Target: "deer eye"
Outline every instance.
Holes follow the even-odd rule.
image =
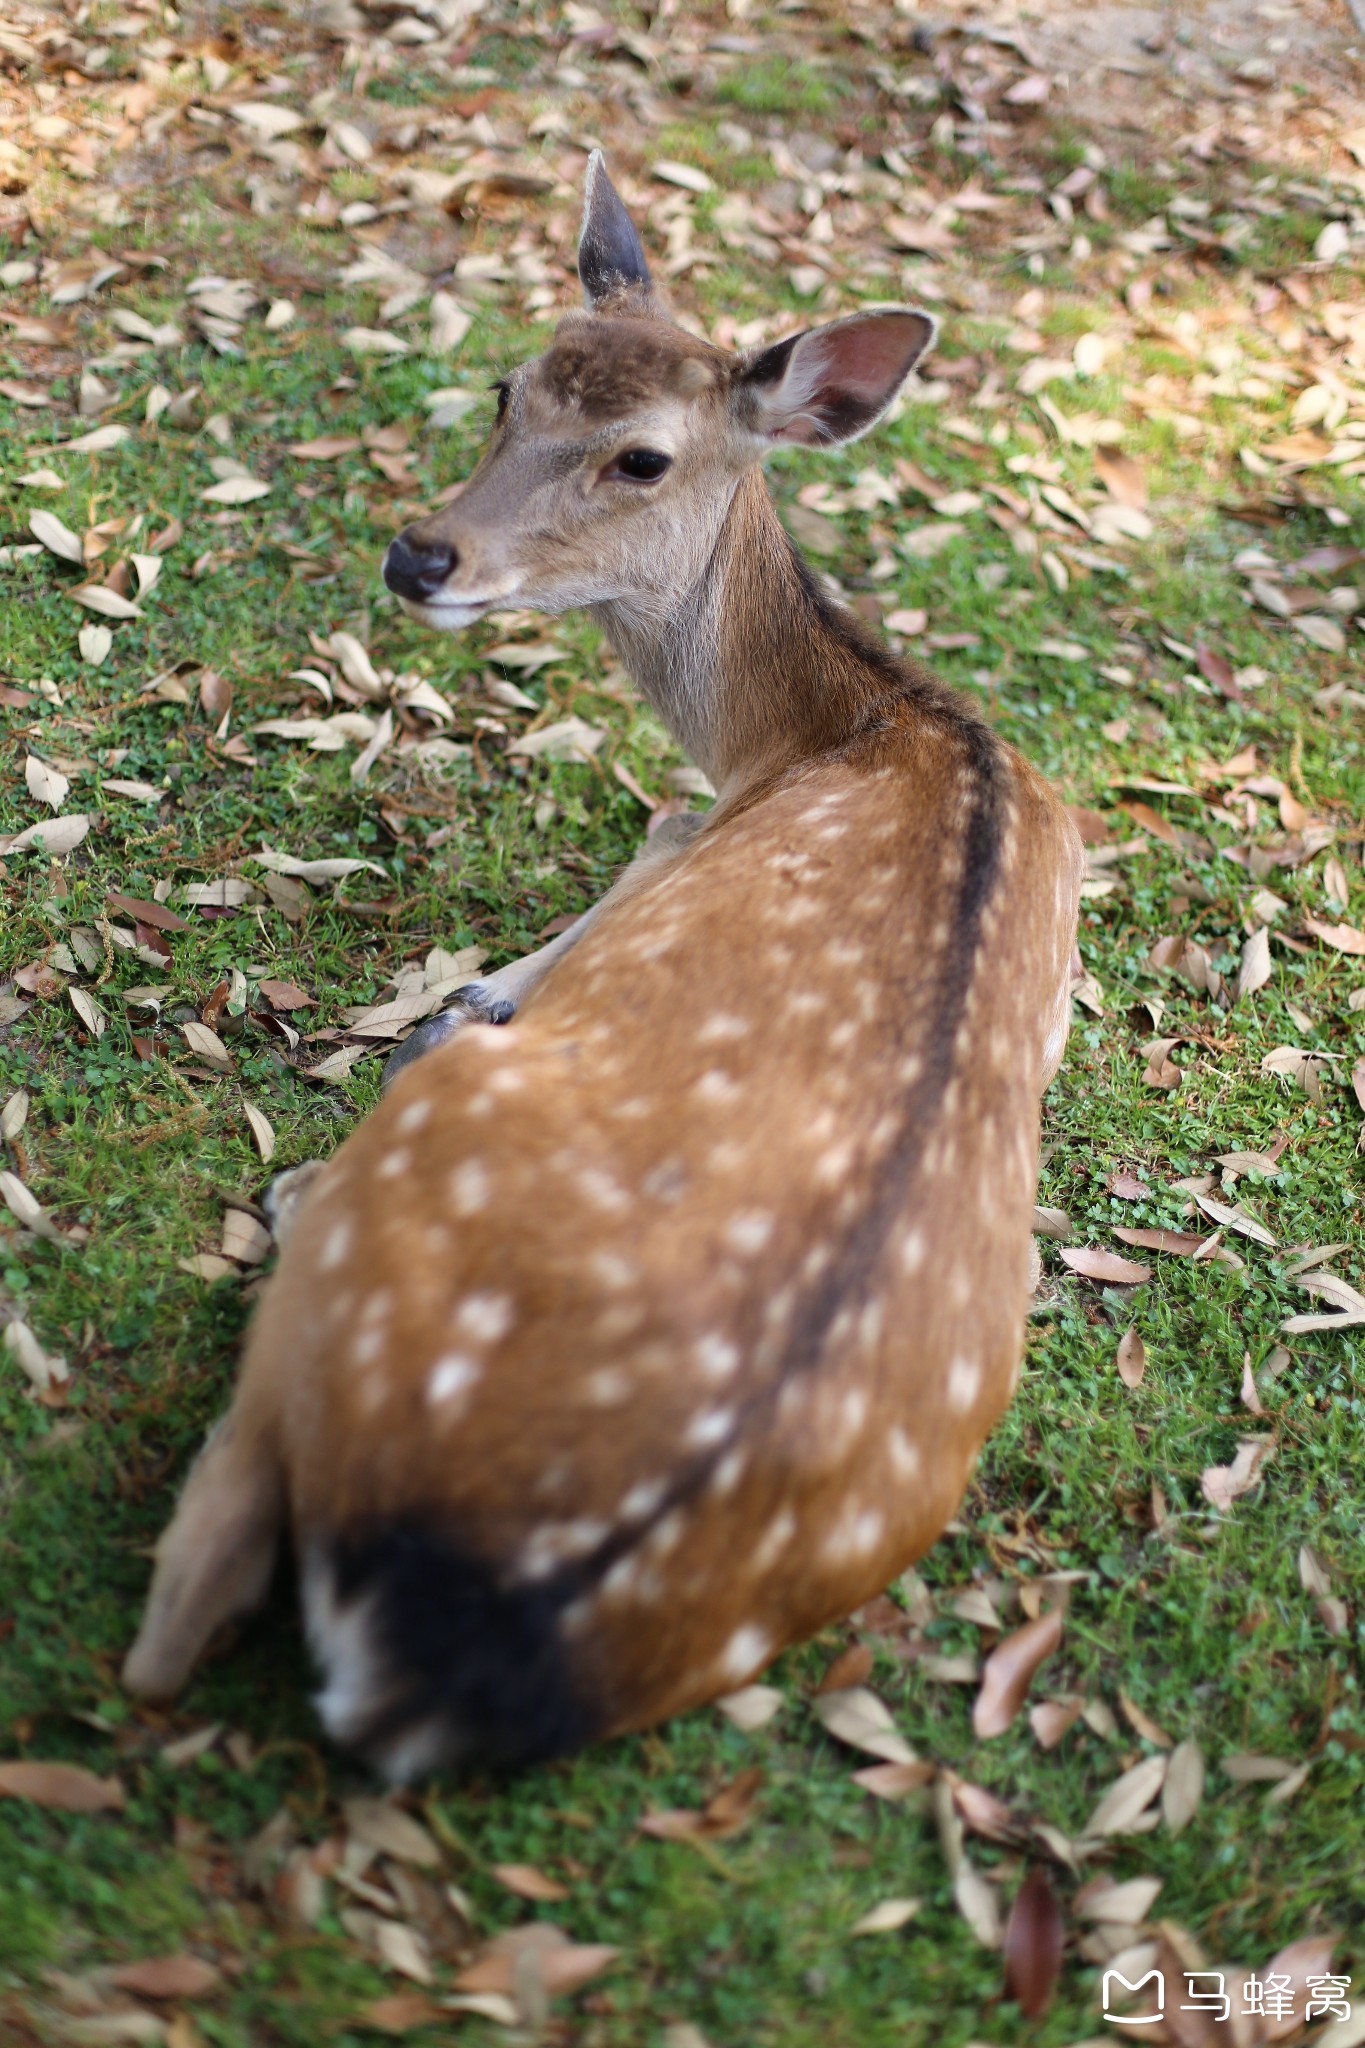
[[[500,423],[504,419],[509,401],[510,386],[507,380],[501,380],[490,387],[497,395],[496,421]]]
[[[631,449],[620,454],[609,467],[607,474],[638,482],[651,483],[661,478],[671,466],[673,458],[662,452],[646,449]]]

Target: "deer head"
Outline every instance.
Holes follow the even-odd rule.
[[[935,332],[927,313],[899,307],[862,312],[738,357],[675,325],[650,277],[642,244],[607,175],[600,151],[591,156],[578,260],[587,309],[564,317],[546,353],[512,371],[498,385],[497,420],[484,458],[457,499],[443,510],[404,529],[388,547],[384,579],[412,615],[437,628],[461,629],[494,607],[513,606],[553,612],[625,602],[658,623],[682,604],[704,574],[741,478],[778,444],[836,447],[864,433],[883,415]]]

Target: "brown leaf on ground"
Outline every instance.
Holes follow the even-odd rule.
[[[1059,1647],[1063,1632],[1063,1617],[1060,1610],[1054,1610],[1005,1637],[985,1661],[981,1688],[973,1709],[973,1731],[979,1739],[989,1739],[1007,1730],[1019,1712],[1037,1670]]]
[[[1051,1699],[1038,1702],[1029,1712],[1030,1727],[1039,1746],[1046,1751],[1056,1747],[1084,1712],[1084,1701],[1078,1697],[1070,1700]]]
[[[617,1946],[576,1944],[550,1923],[537,1921],[496,1935],[470,1965],[460,1972],[454,1981],[459,1991],[512,1994],[516,1988],[518,1960],[532,1960],[544,1992],[551,1996],[572,1992],[610,1967],[621,1953]]]
[[[943,1775],[951,1790],[954,1807],[969,1831],[985,1839],[1004,1844],[1017,1843],[1022,1833],[1020,1824],[1006,1804],[984,1787],[963,1779],[957,1773],[945,1769]]]
[[[824,1674],[816,1690],[821,1694],[862,1685],[871,1674],[873,1666],[873,1653],[869,1646],[858,1642],[846,1649],[833,1661]]]
[[[164,932],[175,932],[189,929],[188,921],[161,903],[132,897],[113,890],[106,892],[106,904],[111,909]]]
[[[440,1850],[427,1828],[390,1800],[378,1797],[358,1797],[345,1801],[343,1812],[348,1831],[356,1841],[386,1857],[422,1868],[437,1868],[441,1862]]]
[[[760,1767],[749,1767],[714,1794],[701,1809],[680,1809],[647,1814],[637,1823],[642,1832],[660,1839],[679,1841],[728,1838],[740,1832],[748,1823],[765,1775]]]
[[[258,985],[261,993],[276,1011],[292,1012],[316,1006],[316,1000],[294,982],[272,979],[264,979]]]
[[[1126,1260],[1116,1254],[1089,1247],[1064,1247],[1060,1255],[1064,1263],[1079,1276],[1104,1284],[1133,1286],[1143,1284],[1151,1278],[1151,1267]]]
[[[26,1800],[50,1810],[86,1814],[107,1810],[121,1810],[126,1802],[123,1786],[116,1778],[103,1779],[81,1767],[62,1763],[15,1760],[0,1762],[0,1796]]]
[[[1157,1227],[1152,1228],[1116,1226],[1114,1233],[1121,1241],[1134,1247],[1176,1255],[1189,1256],[1196,1252],[1209,1240],[1195,1234]]]
[[[312,440],[287,444],[285,452],[296,459],[318,461],[331,461],[360,450],[363,444],[359,437],[351,434],[323,435]]]
[[[1118,1373],[1124,1385],[1133,1391],[1142,1384],[1146,1363],[1145,1347],[1136,1327],[1130,1327],[1121,1338],[1117,1351],[1116,1362]]]
[[[1118,1696],[1121,1711],[1136,1734],[1160,1748],[1173,1749],[1173,1739],[1149,1716],[1128,1697],[1121,1689]]]
[[[932,1781],[937,1768],[929,1762],[917,1761],[910,1763],[889,1763],[870,1766],[852,1773],[852,1782],[879,1798],[894,1802],[906,1798]]]
[[[1100,480],[1113,497],[1121,503],[1139,511],[1147,507],[1148,491],[1145,473],[1137,461],[1115,449],[1101,446],[1094,450],[1095,467]]]
[[[1271,1438],[1242,1440],[1232,1465],[1206,1468],[1201,1477],[1201,1488],[1205,1498],[1222,1512],[1228,1512],[1236,1500],[1260,1484],[1263,1466],[1274,1457],[1276,1446]]]
[[[909,1745],[899,1733],[889,1710],[877,1696],[865,1688],[852,1688],[845,1691],[817,1696],[812,1709],[831,1735],[851,1747],[893,1763],[911,1763],[916,1761]]]
[[[529,1901],[550,1903],[563,1901],[570,1896],[569,1888],[533,1866],[518,1864],[492,1866],[492,1875],[508,1890],[516,1896]]]
[[[159,2000],[176,2000],[202,1997],[216,1988],[221,1981],[221,1972],[213,1964],[193,1955],[181,1952],[121,1966],[111,1973],[111,1982],[119,1988],[134,1995]]]
[[[1304,917],[1302,921],[1303,928],[1321,940],[1330,947],[1349,956],[1365,956],[1365,931],[1343,923],[1327,923],[1312,917]]]
[[[1205,1783],[1205,1766],[1202,1750],[1194,1739],[1186,1738],[1172,1751],[1161,1795],[1162,1814],[1167,1830],[1173,1835],[1180,1834],[1202,1802]]]
[[[1028,2019],[1042,2019],[1051,2007],[1061,1969],[1064,1949],[1064,1929],[1061,1909],[1044,1868],[1038,1864],[1029,1871],[1012,1905],[1004,1931],[1005,1988]]]
[[[360,2025],[391,2035],[400,2035],[427,2026],[437,2026],[448,2020],[448,2015],[421,1993],[397,1993],[381,1998],[362,2008],[355,2016]]]
[[[1161,1792],[1168,1768],[1168,1759],[1163,1755],[1146,1759],[1122,1774],[1102,1797],[1086,1824],[1084,1832],[1087,1837],[1099,1837],[1143,1831],[1138,1825]]]

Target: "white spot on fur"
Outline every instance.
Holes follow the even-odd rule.
[[[654,1512],[661,1503],[666,1491],[665,1482],[657,1477],[637,1482],[621,1503],[620,1514],[626,1520],[636,1520],[646,1518]]]
[[[733,1411],[728,1409],[716,1409],[703,1412],[695,1418],[687,1430],[685,1440],[690,1446],[700,1449],[709,1448],[723,1441],[730,1429],[734,1420]]]
[[[583,1198],[602,1213],[618,1213],[630,1207],[630,1198],[613,1177],[601,1168],[589,1167],[582,1170],[577,1177],[577,1187]]]
[[[834,1185],[844,1179],[851,1166],[854,1154],[854,1147],[850,1142],[844,1141],[831,1147],[815,1162],[814,1175],[817,1182],[824,1185]]]
[[[888,1454],[898,1476],[907,1480],[917,1477],[921,1468],[921,1458],[918,1449],[900,1425],[893,1425],[886,1438]]]
[[[631,1387],[629,1375],[618,1367],[604,1367],[596,1370],[588,1376],[586,1384],[590,1400],[596,1405],[604,1407],[618,1406],[628,1398]]]
[[[589,1255],[588,1264],[596,1279],[605,1287],[613,1291],[622,1290],[631,1285],[639,1276],[638,1268],[630,1261],[618,1253],[606,1250],[598,1250]]]
[[[719,1104],[730,1101],[739,1093],[739,1086],[732,1075],[722,1069],[716,1068],[705,1072],[695,1084],[693,1092],[703,1102]]]
[[[659,1556],[667,1555],[681,1540],[685,1526],[684,1517],[679,1511],[673,1510],[659,1521],[649,1533],[645,1541],[651,1552]]]
[[[976,1362],[959,1356],[953,1362],[949,1370],[947,1386],[947,1398],[949,1406],[957,1413],[965,1413],[974,1405],[980,1392],[982,1377],[981,1367]]]
[[[321,1271],[333,1270],[342,1264],[350,1247],[352,1235],[350,1221],[342,1220],[333,1226],[324,1242],[318,1261]]]
[[[354,1366],[362,1368],[375,1362],[384,1348],[385,1338],[382,1328],[370,1327],[359,1331],[352,1340],[351,1356]]]
[[[482,1370],[478,1363],[463,1354],[451,1353],[440,1359],[432,1369],[427,1379],[427,1400],[431,1406],[444,1406],[462,1400],[480,1379]]]
[[[704,1377],[714,1383],[720,1383],[732,1376],[740,1361],[740,1351],[733,1342],[718,1333],[708,1333],[698,1340],[695,1347],[695,1355],[698,1366]]]
[[[927,1253],[927,1246],[924,1232],[918,1227],[913,1227],[902,1240],[900,1255],[902,1267],[908,1273],[916,1272],[922,1267]]]
[[[755,1573],[762,1574],[772,1566],[791,1541],[796,1529],[796,1520],[792,1509],[784,1507],[773,1517],[751,1556],[751,1563]]]
[[[772,1236],[775,1220],[769,1212],[753,1211],[734,1217],[723,1232],[730,1247],[742,1256],[752,1256],[761,1251]]]
[[[853,1388],[843,1396],[841,1407],[841,1432],[846,1440],[851,1440],[861,1432],[865,1424],[868,1410],[868,1396],[862,1388]]]
[[[742,1476],[747,1460],[744,1451],[736,1449],[730,1451],[716,1466],[711,1483],[712,1492],[722,1498],[734,1491]]]
[[[719,1661],[719,1669],[722,1677],[738,1683],[765,1664],[772,1654],[772,1640],[762,1629],[752,1624],[746,1624],[735,1631],[729,1640]]]
[[[409,1149],[401,1147],[385,1156],[377,1170],[377,1178],[386,1180],[400,1177],[410,1169],[412,1162],[412,1155]]]
[[[718,1012],[708,1018],[698,1031],[697,1041],[702,1044],[731,1041],[743,1038],[750,1032],[751,1026],[746,1019],[728,1013]]]
[[[432,1102],[426,1098],[419,1098],[406,1106],[397,1118],[395,1128],[399,1135],[410,1135],[422,1127],[429,1119],[432,1113]]]
[[[490,1186],[488,1173],[482,1161],[476,1158],[464,1160],[453,1172],[450,1183],[452,1203],[457,1215],[467,1217],[477,1213],[484,1208],[489,1198]]]
[[[454,1319],[457,1327],[473,1342],[490,1344],[496,1342],[509,1330],[514,1319],[513,1304],[507,1296],[490,1292],[480,1292],[468,1296],[457,1308]]]

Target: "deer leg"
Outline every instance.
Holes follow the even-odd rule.
[[[685,813],[665,821],[603,897],[566,930],[530,954],[454,991],[442,1012],[420,1024],[386,1061],[383,1086],[386,1091],[402,1070],[471,1024],[502,1025],[510,1021],[526,997],[608,909],[653,881],[689,845],[709,814]]]
[[[283,1478],[270,1444],[252,1416],[243,1416],[240,1400],[212,1432],[192,1470],[174,1518],[157,1543],[155,1574],[139,1634],[123,1666],[123,1683],[135,1695],[157,1699],[175,1697],[218,1626],[259,1606],[267,1593],[285,1517]]]

